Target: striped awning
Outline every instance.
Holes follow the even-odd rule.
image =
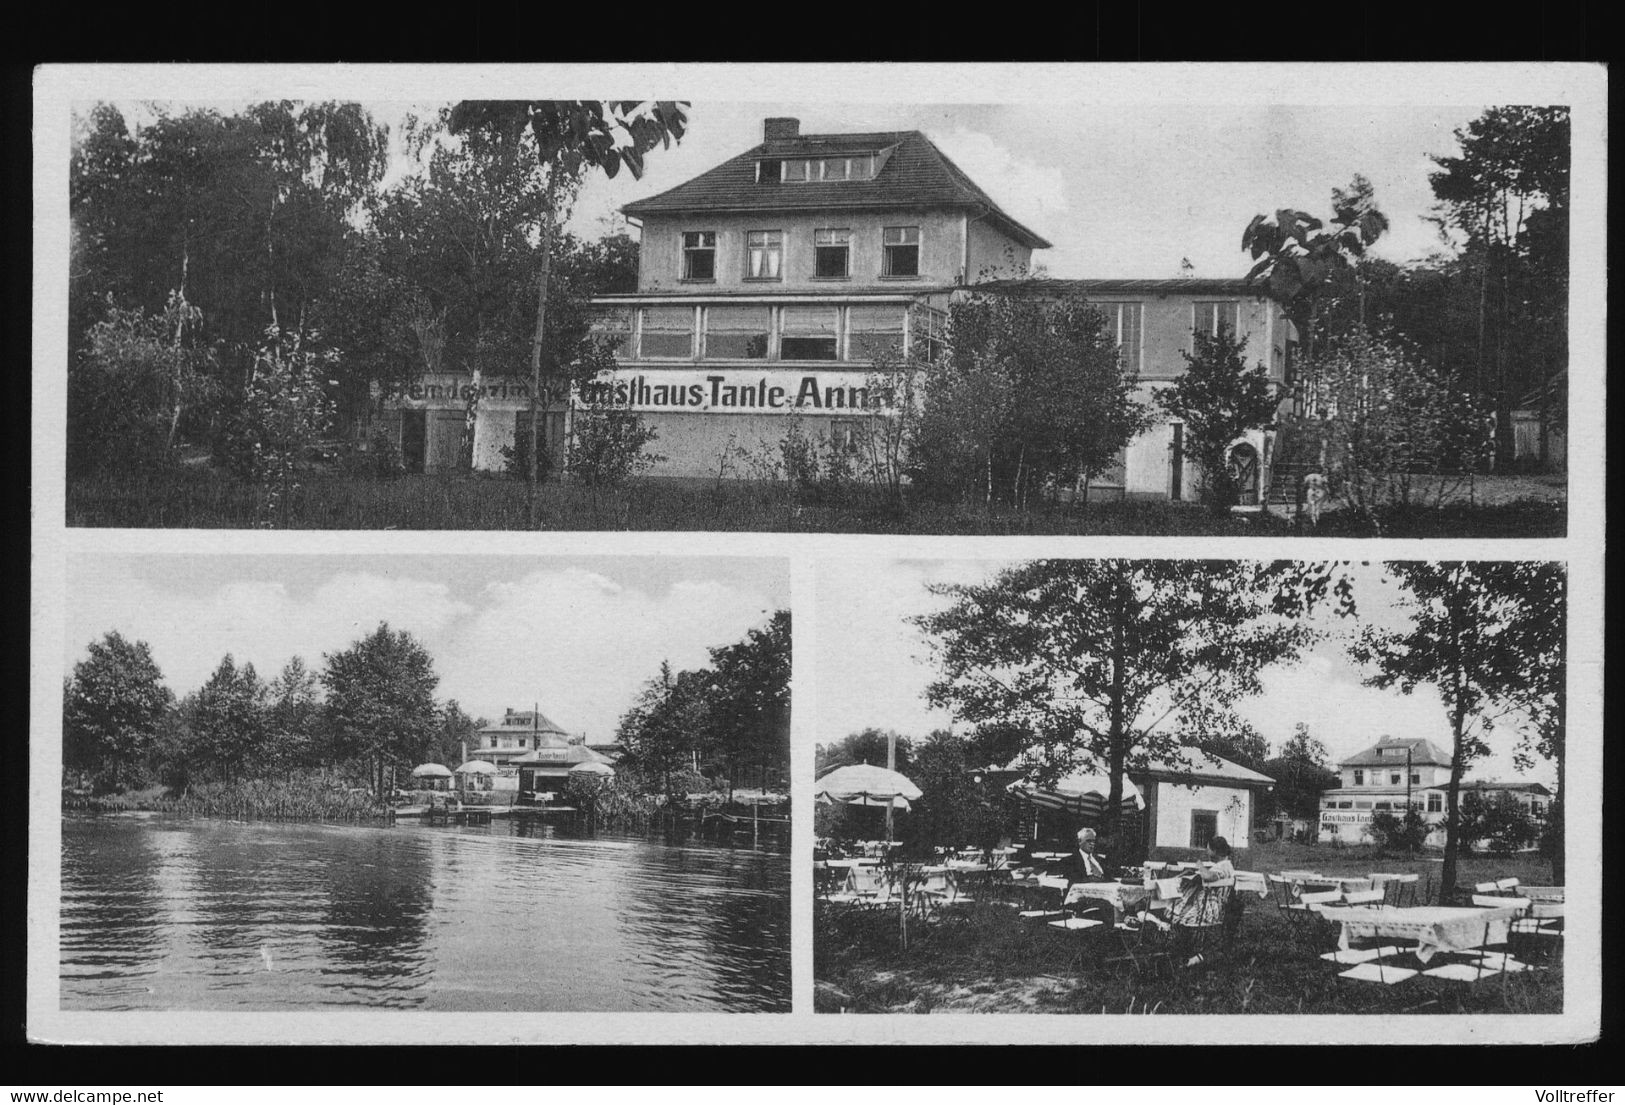
[[[1010,792],[1026,799],[1041,808],[1072,814],[1087,819],[1098,819],[1104,812],[1110,789],[1110,780],[1108,776],[1078,771],[1044,787],[1028,780],[1019,780],[1008,787]],[[1122,796],[1119,810],[1130,815],[1145,808],[1143,796],[1133,782],[1125,776],[1122,780]]]

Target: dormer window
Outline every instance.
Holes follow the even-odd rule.
[[[810,158],[794,158],[757,161],[757,179],[759,183],[773,183],[842,182],[874,179],[883,158],[873,154],[856,154]]]

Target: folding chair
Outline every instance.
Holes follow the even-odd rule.
[[[1410,873],[1372,873],[1373,887],[1379,887],[1383,890],[1386,903],[1399,907],[1417,904],[1418,887],[1421,879],[1420,874]]]
[[[1157,915],[1158,909],[1166,909],[1175,903],[1153,897],[1142,902],[1138,912],[1126,915],[1123,921],[1116,926],[1116,935],[1124,955],[1107,960],[1108,964],[1127,963],[1138,977],[1155,976],[1165,973],[1171,978],[1174,972],[1170,949],[1172,934],[1172,927]]]
[[[1344,898],[1340,889],[1321,892],[1302,894],[1296,902],[1283,906],[1282,910],[1293,936],[1304,943],[1309,950],[1316,951],[1326,943],[1332,928],[1321,916],[1315,907],[1336,904]]]
[[[1479,948],[1466,951],[1444,953],[1447,961],[1437,967],[1421,972],[1427,977],[1468,984],[1475,983],[1489,977],[1502,976],[1503,984],[1506,974],[1528,969],[1526,965],[1515,960],[1507,952],[1488,952],[1482,949],[1489,947],[1491,923],[1486,922],[1482,941]]]
[[[1514,921],[1509,932],[1508,948],[1510,952],[1544,960],[1561,951],[1563,946],[1564,902],[1535,901],[1524,916]]]
[[[1205,961],[1210,955],[1226,949],[1227,912],[1233,895],[1233,886],[1226,885],[1203,885],[1198,898],[1197,917],[1213,919],[1196,924],[1181,923],[1176,916],[1174,926],[1173,948],[1176,956],[1182,954]]]
[[[1369,982],[1381,985],[1391,985],[1406,981],[1417,976],[1419,972],[1415,969],[1384,963],[1384,956],[1377,956],[1356,965],[1338,974],[1337,978],[1358,982]]]

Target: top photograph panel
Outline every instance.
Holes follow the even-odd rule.
[[[676,101],[85,101],[72,110],[65,523],[85,527],[648,530],[858,533],[1560,538],[1567,530],[1570,118],[1564,105],[855,104]]]

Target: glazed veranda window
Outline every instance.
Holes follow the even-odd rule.
[[[793,305],[782,308],[780,358],[787,361],[794,360],[833,361],[838,359],[838,323],[837,309],[833,307]]]
[[[695,308],[687,306],[659,306],[643,308],[641,314],[640,341],[639,352],[641,356],[651,358],[692,358],[694,354],[694,326]]]
[[[751,305],[720,305],[706,307],[704,357],[709,360],[722,359],[765,359],[768,354],[770,310],[767,306]]]
[[[848,312],[849,341],[850,345],[848,359],[855,361],[872,361],[880,354],[889,352],[894,358],[901,358],[903,352],[905,309],[902,305],[853,305]]]

